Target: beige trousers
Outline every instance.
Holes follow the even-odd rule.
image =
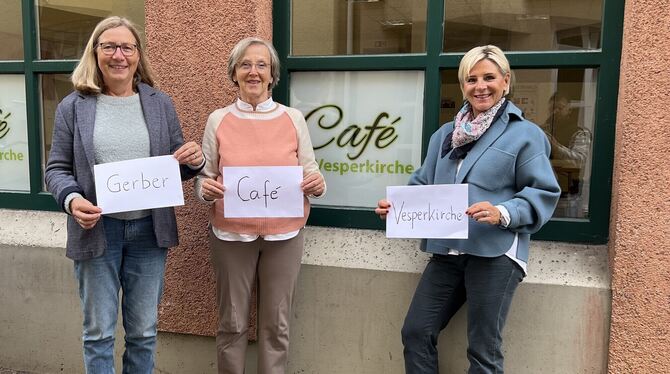
[[[221,241],[209,229],[210,257],[216,279],[216,294],[218,310],[218,328],[216,337],[218,374],[244,374],[245,359],[248,337],[248,319],[250,311],[250,298],[255,277],[258,282],[258,374],[285,374],[288,355],[290,310],[300,268],[304,244],[302,229],[295,238],[282,241],[266,241],[260,238],[252,242]]]

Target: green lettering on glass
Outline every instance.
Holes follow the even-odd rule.
[[[337,112],[337,119],[333,124],[329,125],[323,123],[323,122],[327,114],[321,114],[317,121],[317,125],[322,129],[327,130],[331,129],[337,126],[341,122],[343,115],[342,109],[335,105],[331,105],[327,104],[316,108],[309,112],[305,118],[307,122],[311,116],[319,112],[324,112],[330,108],[334,108]],[[327,142],[319,146],[315,146],[314,149],[317,150],[325,147],[334,141],[334,137]]]
[[[4,138],[6,136],[10,129],[7,120],[11,115],[12,114],[8,112],[3,118],[3,112],[0,108],[0,119],[1,117],[0,124],[0,139]]]
[[[382,121],[390,119],[390,115],[386,112],[382,112],[377,116],[372,125],[362,126],[357,124],[353,124],[344,129],[340,134],[332,137],[324,143],[313,147],[316,150],[324,148],[336,140],[336,145],[341,148],[348,146],[354,147],[354,153],[347,153],[347,158],[351,160],[356,160],[364,153],[368,146],[374,138],[374,146],[380,149],[386,148],[396,141],[398,137],[393,126],[399,122],[402,117],[398,116],[387,125],[382,125]],[[339,125],[343,117],[343,112],[341,108],[332,104],[328,104],[316,108],[309,112],[305,117],[307,122],[313,115],[320,114],[316,124],[322,129],[327,130],[333,129]],[[324,120],[326,116],[325,112],[330,109],[335,109],[337,113],[337,119],[331,124],[324,124]]]

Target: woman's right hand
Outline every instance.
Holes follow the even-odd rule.
[[[70,210],[71,214],[80,226],[85,229],[90,229],[94,227],[100,218],[102,210],[83,197],[75,197],[70,203]]]
[[[375,208],[375,213],[379,215],[382,220],[386,219],[386,217],[390,209],[391,205],[386,199],[382,199],[378,201],[378,205],[376,209]]]
[[[210,178],[202,180],[201,190],[201,194],[204,200],[213,201],[217,199],[222,199],[224,195],[225,188],[222,183]]]

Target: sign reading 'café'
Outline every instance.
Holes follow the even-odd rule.
[[[423,100],[424,84],[423,71],[380,71],[376,72],[296,72],[291,75],[291,96],[290,105],[302,111],[305,116],[316,155],[316,160],[328,183],[328,192],[324,198],[313,201],[314,205],[348,207],[375,207],[378,199],[385,197],[385,187],[389,185],[402,185],[406,183],[410,175],[420,164],[423,116]]]

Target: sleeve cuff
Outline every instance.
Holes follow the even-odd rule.
[[[80,193],[74,192],[66,196],[66,197],[63,204],[64,209],[66,213],[71,215],[72,213],[70,209],[70,204],[72,200],[79,197],[83,198],[84,197]]]
[[[327,190],[327,186],[324,181],[324,189],[322,193],[320,195],[316,196],[311,194],[306,196],[310,197],[308,198],[318,199],[323,198],[321,197],[325,196]]]
[[[502,205],[496,205],[495,207],[499,210],[501,215],[500,220],[500,222],[499,226],[506,228],[508,227],[511,219],[510,216],[509,211]]]
[[[213,204],[216,200],[209,200],[205,198],[202,194],[202,179],[207,177],[200,175],[195,179],[194,186],[194,191],[196,196],[200,201],[209,205]]]
[[[206,162],[206,158],[204,156],[203,159],[200,164],[196,166],[192,166],[191,164],[187,164],[187,165],[190,169],[199,171],[199,170],[203,168]]]

